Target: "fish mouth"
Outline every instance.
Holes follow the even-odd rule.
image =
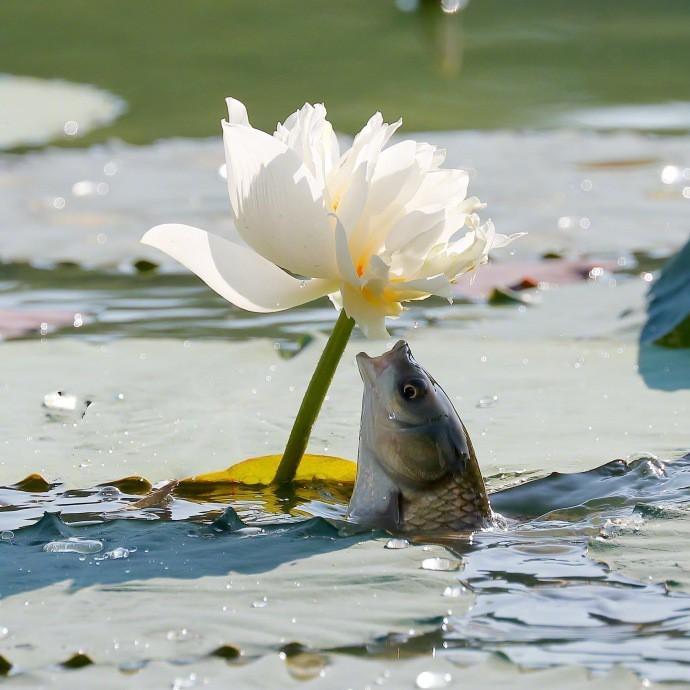
[[[388,367],[396,361],[397,357],[401,354],[408,358],[412,356],[407,341],[401,339],[389,350],[385,352],[380,356],[372,357],[362,351],[356,355],[356,359],[361,376],[364,382],[373,385],[377,377],[383,373]]]

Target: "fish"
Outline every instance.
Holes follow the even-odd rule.
[[[361,351],[356,359],[364,386],[356,479],[348,510],[349,519],[364,526],[384,529],[396,533],[461,532],[477,530],[491,525],[494,517],[475,452],[469,434],[448,396],[437,382],[414,358],[408,344],[400,339],[392,349],[375,358]]]

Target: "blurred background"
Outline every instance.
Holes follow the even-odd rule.
[[[231,93],[246,102],[256,127],[270,128],[305,101],[326,102],[337,130],[353,134],[377,108],[393,120],[402,115],[408,131],[576,126],[686,131],[690,125],[690,84],[686,76],[690,57],[690,11],[685,0],[580,0],[470,0],[350,0],[346,2],[202,0],[171,3],[166,0],[102,2],[71,0],[52,5],[38,0],[25,0],[5,7],[0,28],[0,68],[2,72],[93,84],[123,98],[128,110],[115,122],[74,142],[83,145],[116,137],[138,145],[173,136],[195,137],[217,135],[224,97]]]

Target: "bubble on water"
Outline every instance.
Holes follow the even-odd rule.
[[[452,674],[437,672],[426,671],[419,674],[416,679],[416,687],[422,689],[444,688],[448,686],[452,680]]]
[[[408,540],[404,539],[396,538],[392,538],[387,541],[384,548],[389,549],[393,549],[393,550],[406,548],[410,545]]]
[[[76,136],[79,131],[79,123],[74,120],[69,120],[64,123],[63,130],[66,136]]]
[[[9,530],[5,530],[5,531],[0,532],[0,541],[11,541],[14,539],[15,535],[13,531]]]
[[[455,571],[459,569],[461,564],[458,560],[442,557],[433,557],[422,560],[421,569],[433,571]]]
[[[265,608],[268,604],[268,600],[266,596],[265,596],[260,599],[253,602],[251,606],[254,608]]]
[[[50,542],[43,546],[43,551],[49,553],[66,553],[91,554],[100,552],[103,548],[103,544],[100,540],[84,539],[74,537],[66,540],[62,540]]]
[[[103,501],[110,501],[119,499],[121,495],[120,491],[117,487],[108,485],[100,488],[95,497]]]
[[[499,398],[498,395],[488,395],[490,396],[485,396],[479,399],[476,404],[476,408],[488,408],[493,406],[497,403]]]

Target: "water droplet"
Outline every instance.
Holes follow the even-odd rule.
[[[410,545],[408,540],[404,539],[396,538],[392,538],[387,541],[384,548],[388,549],[392,549],[394,550],[407,548]]]
[[[498,401],[498,395],[491,395],[489,396],[485,396],[479,399],[479,400],[476,404],[476,408],[486,408],[494,406]]]
[[[74,538],[70,538],[65,540],[49,542],[43,546],[43,551],[50,553],[69,553],[88,554],[97,553],[101,551],[103,547],[103,543],[97,540]]]
[[[456,560],[442,557],[431,557],[423,560],[421,566],[422,569],[433,571],[457,571],[460,567],[460,562]]]
[[[114,560],[124,559],[129,558],[132,551],[130,549],[123,547],[117,547],[112,550],[105,553],[104,556],[109,559]]]
[[[452,680],[452,676],[448,673],[445,673],[425,671],[418,675],[416,681],[416,687],[422,689],[446,688]]]
[[[266,596],[265,596],[258,600],[253,602],[252,605],[253,608],[265,608],[268,604],[268,600]]]
[[[9,530],[5,530],[5,531],[0,532],[0,540],[3,541],[11,541],[13,540],[15,536],[13,531]]]
[[[7,637],[9,633],[9,629],[7,627],[1,626],[0,627],[0,640],[1,640]]]
[[[449,598],[456,598],[461,597],[465,587],[460,586],[447,586],[443,591],[442,596]]]

